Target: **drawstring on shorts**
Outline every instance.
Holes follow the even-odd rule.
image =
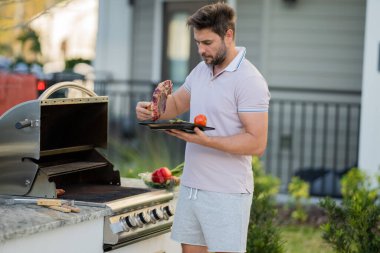
[[[190,193],[188,197],[189,200],[193,199],[194,200],[198,199],[197,198],[198,189],[194,188],[191,188],[190,189]],[[193,189],[194,189],[194,195],[193,193]]]

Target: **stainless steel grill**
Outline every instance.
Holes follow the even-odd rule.
[[[106,158],[99,152],[98,148],[106,148],[108,131],[108,98],[99,96],[79,85],[69,82],[64,82],[52,86],[41,95],[39,99],[30,101],[17,105],[5,113],[0,119],[0,195],[7,195],[29,197],[57,198],[56,189],[64,189],[65,193],[58,198],[99,203],[104,203],[113,211],[112,215],[105,217],[104,226],[104,250],[107,251],[161,234],[169,231],[172,223],[173,210],[169,202],[173,199],[173,193],[163,190],[146,189],[121,186],[120,174]],[[68,88],[80,89],[90,97],[49,99],[50,95],[59,90]]]

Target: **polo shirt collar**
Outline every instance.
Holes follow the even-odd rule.
[[[233,60],[225,69],[225,71],[227,71],[231,72],[236,71],[239,67],[245,56],[246,52],[246,48],[244,47],[236,47],[236,49],[238,52],[238,53]]]
[[[231,72],[236,71],[239,67],[245,56],[246,52],[246,48],[244,47],[236,47],[236,49],[238,52],[238,53],[232,61],[224,70],[219,73],[220,74],[225,71]],[[212,76],[213,70],[213,66],[208,64],[207,65],[210,71],[210,72]]]

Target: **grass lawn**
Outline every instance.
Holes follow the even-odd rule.
[[[316,228],[304,226],[282,226],[281,229],[281,238],[285,241],[285,245],[286,253],[332,253],[334,252],[331,246],[324,241],[321,236],[321,231]]]

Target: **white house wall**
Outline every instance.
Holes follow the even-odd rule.
[[[273,10],[273,31],[270,38],[270,51],[268,59],[270,82],[275,86],[281,86],[311,88],[331,88],[345,90],[361,90],[361,78],[363,43],[365,11],[365,2],[357,0],[335,1],[320,1],[301,1],[293,7],[283,8],[281,1],[276,1]]]
[[[132,53],[133,65],[131,66],[132,70],[132,80],[151,80],[152,74],[153,47],[155,47],[155,50],[161,50],[161,48],[157,48],[157,46],[153,45],[154,37],[154,13],[155,1],[149,0],[140,0],[134,1],[134,5],[133,34],[133,49]]]
[[[132,34],[133,12],[132,7],[127,0],[99,0],[99,19],[96,50],[96,57],[94,62],[95,72],[95,77],[98,83],[101,82],[107,87],[109,93],[120,94],[125,94],[128,90],[126,80],[131,80],[131,65],[133,61],[131,52],[132,48],[132,42],[133,32]],[[109,117],[112,124],[115,119],[126,118],[126,112],[131,111],[130,101],[125,101],[119,96],[110,98],[110,108]]]
[[[262,70],[261,59],[261,49],[263,18],[263,7],[264,1],[260,0],[237,0],[236,11],[238,15],[236,31],[236,44],[239,46],[245,46],[247,50],[246,56],[251,62]]]
[[[131,6],[129,5],[129,1],[123,0],[99,0],[99,21],[97,38],[95,66],[97,80],[100,80],[110,78],[114,80],[128,80],[131,76],[131,70],[130,65],[132,61],[131,53],[130,52],[132,48],[132,19],[133,19]]]
[[[365,41],[363,76],[362,110],[359,159],[359,164],[360,168],[365,169],[372,176],[374,175],[379,176],[380,168],[380,102],[379,96],[380,92],[380,31],[379,27],[380,21],[380,0],[367,0],[367,7]]]
[[[271,87],[320,88],[320,89],[361,90],[364,27],[365,17],[365,1],[355,0],[299,0],[293,5],[288,5],[279,0],[237,0],[238,22],[238,42],[247,47],[248,51],[247,57],[259,67],[266,77]]]

